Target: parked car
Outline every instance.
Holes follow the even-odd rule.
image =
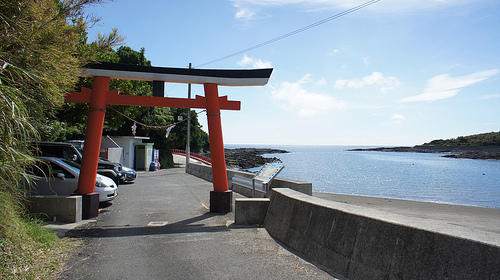
[[[33,195],[61,195],[68,196],[76,193],[80,173],[80,169],[76,167],[78,165],[71,161],[60,158],[50,157],[37,157],[43,161],[33,170],[34,175],[38,176],[33,185],[30,186],[30,193]],[[95,192],[99,193],[99,202],[107,202],[113,200],[117,195],[117,185],[113,180],[105,176],[97,174],[95,186]]]
[[[126,182],[132,182],[137,178],[137,174],[135,170],[131,168],[123,166],[122,165],[122,170],[123,178],[121,181],[121,183]]]
[[[38,149],[40,152],[39,156],[44,156],[61,158],[72,161],[76,163],[81,164],[83,156],[81,150],[76,147],[71,143],[53,142],[37,142]],[[111,178],[118,185],[123,178],[122,169],[122,165],[118,163],[114,163],[100,158],[98,164],[98,168],[97,173],[104,176]]]

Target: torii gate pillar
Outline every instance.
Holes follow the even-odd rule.
[[[105,116],[106,104],[106,98],[109,87],[110,77],[95,76],[93,82],[92,90],[90,99],[89,108],[88,120],[85,137],[85,145],[83,151],[83,155],[81,167],[81,171],[78,184],[77,193],[82,195],[82,218],[87,219],[98,216],[99,194],[95,192],[96,172],[98,165],[100,147]]]
[[[221,115],[219,103],[217,84],[204,84],[204,87],[206,100],[210,147],[212,163],[212,178],[214,189],[215,190],[210,192],[210,211],[218,213],[227,213],[232,211],[232,193],[228,188],[228,184],[226,167],[221,120]]]

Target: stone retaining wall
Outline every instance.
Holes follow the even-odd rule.
[[[482,236],[482,242],[472,240],[474,233],[458,226],[433,224],[424,219],[413,218],[358,206],[335,202],[309,196],[287,189],[272,189],[270,203],[264,224],[266,229],[272,236],[291,248],[309,257],[315,261],[350,279],[500,279],[500,241],[494,236]],[[447,233],[462,232],[458,237]]]
[[[55,221],[73,223],[80,222],[82,219],[82,196],[78,195],[72,196],[41,195],[40,195],[35,196],[30,196],[28,199],[27,209],[33,214],[41,219]]]

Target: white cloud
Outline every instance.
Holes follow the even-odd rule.
[[[236,13],[234,18],[237,19],[249,20],[252,19],[255,14],[255,13],[247,9],[241,9]]]
[[[326,54],[330,55],[334,55],[338,53],[339,53],[339,49],[335,49],[330,51]]]
[[[236,3],[235,2],[234,6],[237,10],[235,14],[234,18],[238,20],[247,21],[252,20],[255,16],[255,11],[251,9],[243,7],[240,4]]]
[[[334,86],[335,88],[340,89],[341,89],[347,84],[348,80],[339,80],[341,79],[337,80]]]
[[[381,92],[385,93],[399,86],[402,83],[395,77],[384,77],[382,73],[378,72],[374,72],[370,75],[364,77],[360,79],[359,78],[347,80],[340,79],[335,82],[334,88],[341,89],[347,86],[349,88],[359,88],[374,85],[378,87]]]
[[[254,68],[272,68],[272,66],[271,62],[265,61],[259,60],[261,59],[251,58],[246,55],[241,59],[241,60],[237,62],[238,65],[243,66],[251,66]]]
[[[365,57],[363,60],[364,64],[367,66],[371,65],[370,64],[370,60],[369,62],[370,58],[369,57]]]
[[[322,86],[327,84],[327,80],[323,77],[323,78],[316,82],[316,84]]]
[[[399,102],[403,103],[407,102],[426,101],[434,101],[449,98],[457,95],[460,90],[465,87],[484,80],[489,78],[499,73],[499,69],[493,69],[478,72],[468,75],[457,77],[451,77],[446,74],[436,76],[432,78],[428,81],[427,86],[423,94],[416,95],[412,96],[401,99]]]
[[[299,115],[299,116],[308,117],[314,116],[318,114],[323,114],[335,109],[339,110],[345,108],[345,103],[334,98],[328,95],[316,93],[308,91],[302,87],[303,84],[313,82],[308,73],[297,82],[282,82],[278,88],[272,91],[272,95],[273,99],[284,102],[280,106],[283,110],[292,111]]]
[[[311,77],[311,74],[309,73],[307,74],[298,81],[299,84],[309,83],[313,81]]]
[[[295,6],[305,11],[313,11],[330,10],[335,11],[351,9],[362,4],[367,1],[351,0],[232,0],[233,6],[236,8],[235,19],[247,21],[255,18],[260,7],[265,7]],[[372,10],[378,13],[383,12],[392,14],[413,13],[421,11],[440,9],[445,9],[454,6],[474,3],[469,0],[456,0],[452,1],[440,0],[384,0],[369,6],[366,9]]]
[[[395,113],[391,115],[391,119],[398,120],[405,120],[406,118],[406,117],[400,114],[396,113]]]
[[[395,113],[391,115],[390,119],[392,120],[391,124],[399,125],[403,123],[403,120],[407,119],[406,118],[406,117],[400,114],[396,113]]]
[[[488,95],[485,95],[480,98],[483,100],[493,99],[500,98],[500,94],[492,94]]]
[[[406,118],[405,116],[398,113],[392,113],[394,114],[390,115],[390,120],[381,122],[381,124],[385,126],[402,125],[404,120],[406,120]],[[379,116],[381,114],[376,114],[376,116]],[[375,115],[374,113],[373,115]]]

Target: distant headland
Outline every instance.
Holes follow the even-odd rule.
[[[281,160],[275,157],[269,158],[261,156],[264,154],[270,154],[289,153],[289,151],[279,149],[265,148],[240,148],[230,149],[224,148],[225,153],[226,165],[229,168],[245,169],[262,166],[267,163],[274,162],[281,162]],[[210,156],[210,154],[208,153],[204,155]]]
[[[462,136],[455,138],[444,140],[440,139],[412,147],[385,147],[361,149],[351,149],[348,151],[373,151],[396,152],[408,152],[431,153],[449,153],[442,157],[458,158],[481,159],[500,160],[500,132],[492,132],[490,133],[486,133],[467,136]]]

